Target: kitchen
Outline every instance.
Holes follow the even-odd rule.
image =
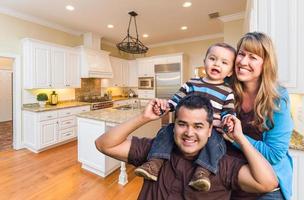
[[[58,95],[59,102],[65,102],[68,110],[70,101],[101,101],[100,107],[112,105],[101,105],[105,104],[113,104],[114,108],[128,104],[137,104],[129,100],[140,99],[140,103],[144,105],[148,99],[155,97],[156,87],[154,65],[160,64],[181,63],[181,83],[200,72],[196,68],[202,65],[202,55],[208,45],[218,41],[224,41],[235,44],[243,31],[243,26],[246,21],[244,17],[224,22],[217,19],[216,23],[221,23],[222,29],[219,34],[209,35],[204,32],[205,37],[192,37],[188,40],[168,37],[154,43],[160,45],[153,47],[153,42],[148,45],[150,49],[146,55],[133,55],[118,51],[113,43],[100,39],[102,35],[88,32],[79,36],[71,34],[41,25],[41,21],[35,23],[28,21],[29,17],[24,15],[20,18],[12,17],[12,14],[8,14],[9,9],[2,8],[0,16],[0,23],[7,27],[7,31],[1,30],[1,38],[7,38],[0,41],[1,47],[0,56],[15,58],[14,71],[21,62],[22,48],[22,39],[29,38],[25,43],[35,42],[57,50],[58,62],[62,59],[60,52],[65,51],[74,56],[74,47],[79,47],[79,52],[86,51],[80,47],[98,50],[107,58],[105,62],[111,62],[112,78],[108,78],[109,74],[105,67],[101,78],[88,78],[89,73],[80,70],[79,75],[83,78],[64,77],[64,73],[56,73],[55,79],[45,73],[42,69],[39,78],[45,86],[33,87],[34,81],[30,78],[22,80],[26,73],[30,73],[31,69],[16,74],[14,81],[23,87],[15,88],[14,97],[20,99],[13,105],[17,108],[25,104],[36,104],[36,95],[40,93],[47,93],[48,97],[54,89]],[[297,131],[303,134],[303,99],[302,82],[296,80],[302,80],[298,71],[282,68],[280,71],[281,79],[290,88],[293,114]],[[70,142],[75,144],[76,137],[70,138],[67,129],[76,132],[75,119],[67,114],[69,110],[60,114],[58,108],[54,117],[47,121],[67,123],[73,124],[73,127],[63,128],[67,140],[62,140],[60,144],[67,142],[68,148],[67,152],[73,152]],[[25,125],[32,126],[28,123],[24,123],[21,109],[15,109],[14,115],[16,122],[15,133],[23,132]],[[153,77],[154,89],[141,89],[137,77]],[[36,156],[40,159],[50,151],[58,151],[63,147],[59,146],[55,148],[41,147],[48,149],[36,155],[30,154],[27,150],[23,154],[32,157]],[[122,28],[121,35],[114,41],[119,42],[125,35],[129,18],[127,12],[124,13],[125,22],[120,24]],[[15,147],[20,148],[24,145],[25,134],[16,135]],[[137,18],[139,31],[145,31],[139,21],[146,13],[140,12]],[[42,180],[55,176],[56,166],[53,171],[38,178]],[[302,155],[295,151],[296,164],[303,164]],[[266,26],[259,17],[257,21],[262,25],[257,26],[257,30],[264,30]],[[131,173],[129,177],[129,182],[124,189],[133,181],[140,183]],[[112,180],[117,184],[119,172],[115,171]],[[82,105],[87,112],[87,108],[96,104],[86,102]],[[57,141],[50,137],[46,141],[55,146]],[[88,174],[92,179],[97,180],[95,176],[79,169],[83,173]],[[149,38],[140,38],[143,43],[148,44]],[[282,60],[288,67],[292,59]],[[46,87],[50,81],[58,86]],[[63,153],[65,161],[69,161],[68,154]],[[236,12],[245,11],[245,3],[242,3],[242,9]],[[281,44],[277,44],[279,50],[285,47]],[[61,194],[65,192],[57,188],[56,191]],[[115,29],[106,29],[105,33],[110,32]],[[8,155],[12,156],[20,151],[16,151]],[[43,194],[43,188],[41,185],[41,192],[38,196]],[[193,6],[198,2],[192,0]],[[78,111],[70,110],[76,115]],[[179,33],[175,35],[182,35],[186,32]],[[30,193],[36,189],[29,189]],[[169,42],[176,39],[175,43]],[[134,96],[130,99],[126,96]],[[41,151],[39,147],[35,151]],[[76,14],[77,9],[72,13]],[[153,34],[149,34],[151,39]],[[32,124],[34,120],[29,120]],[[78,159],[74,155],[75,161]],[[41,166],[41,170],[46,169]],[[264,5],[260,2],[259,6]],[[47,187],[46,183],[42,186]],[[110,55],[106,56],[109,51]]]

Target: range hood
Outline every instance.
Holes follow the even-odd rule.
[[[113,73],[109,56],[110,52],[100,50],[100,38],[97,34],[89,33],[85,33],[84,36],[84,45],[78,47],[81,55],[81,77],[84,78],[113,78]]]

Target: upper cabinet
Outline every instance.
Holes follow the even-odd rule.
[[[40,41],[31,39],[22,39],[23,59],[23,86],[25,89],[46,88],[75,88],[80,87],[80,55],[77,51],[72,48],[61,46]]]
[[[139,58],[141,59],[137,59],[138,72],[138,76],[141,77],[150,77],[155,75],[154,68],[154,59],[152,58]]]
[[[279,80],[282,85],[286,87],[290,93],[304,93],[304,69],[302,65],[304,62],[304,40],[303,36],[304,32],[304,1],[300,0],[282,0],[278,1],[272,0],[267,1],[261,0],[251,0],[249,3],[248,17],[249,15],[249,27],[250,31],[260,31],[269,35],[272,39],[275,45],[278,61]]]
[[[113,78],[113,74],[109,55],[109,52],[108,52],[101,50],[96,50],[88,48],[81,46],[79,48],[81,55],[81,77],[84,78]]]
[[[111,86],[118,87],[137,87],[137,65],[135,60],[131,61],[114,57],[110,57],[112,67],[113,71],[113,77],[110,82]]]

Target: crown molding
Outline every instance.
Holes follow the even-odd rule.
[[[166,42],[160,43],[150,45],[146,45],[150,48],[153,48],[158,47],[171,45],[185,43],[199,41],[212,39],[224,37],[224,34],[222,33],[216,33],[218,34],[206,35],[205,35],[197,37],[190,38],[179,40],[170,41]]]
[[[237,13],[229,15],[218,17],[219,20],[223,22],[227,22],[232,21],[243,19],[245,18],[245,12],[240,12],[238,13]]]
[[[15,17],[20,19],[34,23],[48,27],[54,29],[58,30],[74,35],[79,36],[83,34],[83,32],[67,28],[61,25],[47,21],[47,20],[40,19],[36,17],[22,13],[12,9],[7,8],[2,6],[1,8],[0,6],[0,13]]]

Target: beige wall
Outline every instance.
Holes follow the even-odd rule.
[[[0,70],[12,70],[13,68],[13,59],[2,57],[0,57]]]
[[[77,36],[73,35],[37,24],[22,20],[18,18],[13,17],[6,15],[0,14],[0,26],[1,24],[0,33],[0,52],[6,53],[12,53],[21,55],[21,39],[27,37],[49,42],[73,47],[81,45],[83,42],[82,36]],[[22,103],[32,103],[36,102],[36,94],[40,92],[40,90],[24,90]],[[75,98],[75,94],[74,89],[64,89],[60,90],[56,89],[60,96],[60,100],[66,100]],[[48,94],[52,91],[47,91]]]
[[[110,56],[112,56],[125,59],[131,59],[129,58],[133,59],[131,58],[133,57],[128,54],[124,52],[118,50],[116,46],[106,44],[102,42],[101,49],[106,51],[110,52]]]
[[[37,24],[26,21],[13,17],[6,15],[0,14],[0,26],[1,24],[0,33],[0,51],[5,52],[20,54],[21,50],[21,44],[20,40],[23,38],[28,37],[59,44],[73,47],[74,46],[78,46],[82,44],[82,36],[77,36],[73,35],[57,30],[53,29]]]
[[[237,43],[242,36],[243,36],[244,32],[244,20],[236,20],[234,21],[226,22],[224,25],[224,42],[225,42],[235,47],[236,49]]]

